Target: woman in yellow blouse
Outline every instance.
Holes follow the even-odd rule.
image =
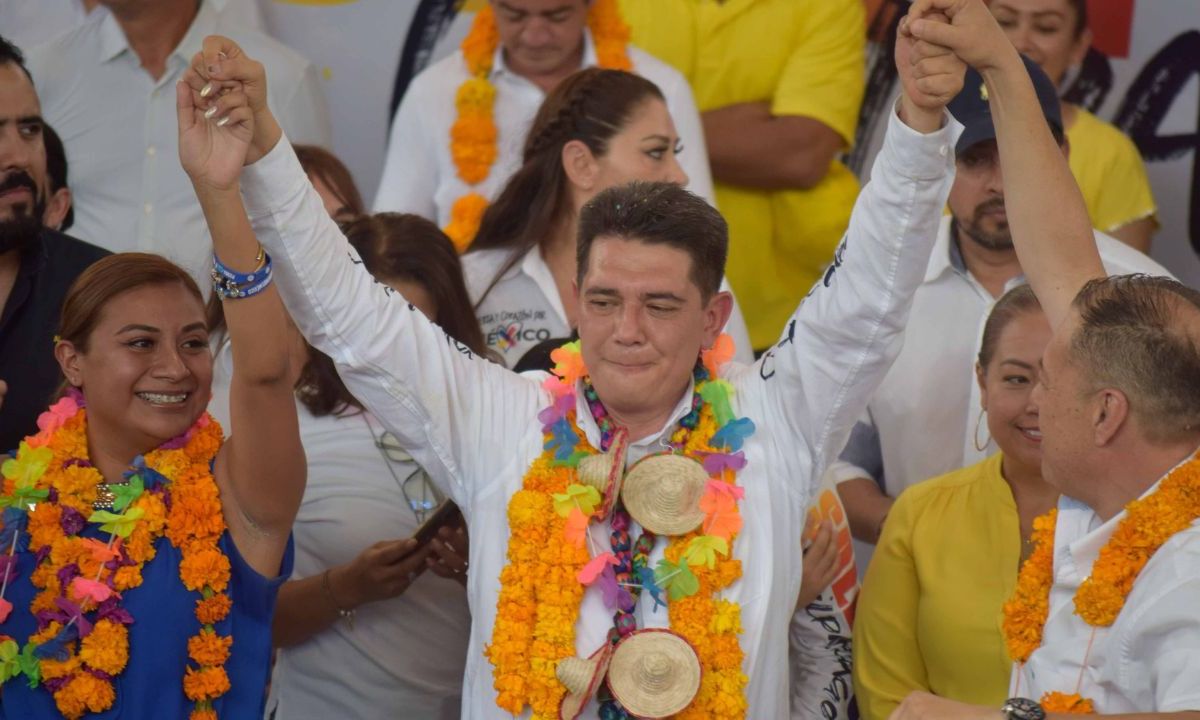
[[[1041,478],[1038,418],[1029,405],[1030,392],[1038,380],[1039,361],[1052,332],[1030,287],[1019,285],[999,300],[986,323],[976,368],[983,408],[976,431],[978,445],[986,444],[988,431],[1002,451],[979,463],[911,487],[899,496],[888,516],[861,591],[854,628],[854,682],[859,707],[864,720],[885,720],[909,692],[921,690],[968,703],[998,706],[1005,700],[1011,666],[1001,634],[1002,606],[1015,587],[1019,565],[1027,553],[1033,519],[1056,504],[1058,493]]]
[[[1142,158],[1133,142],[1117,128],[1076,105],[1063,103],[1063,117],[1069,144],[1069,165],[1083,193],[1093,226],[1144,252],[1148,252],[1153,234],[1157,228],[1156,209]],[[1091,33],[1087,25],[1087,0],[993,0],[990,5],[992,12],[1018,50],[1037,63],[1057,85],[1069,69],[1081,63],[1091,43]]]

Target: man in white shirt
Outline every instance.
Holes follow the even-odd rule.
[[[893,713],[891,720],[1066,720],[1069,709],[1132,720],[1200,720],[1200,615],[1195,611],[1200,585],[1200,459],[1200,293],[1168,278],[1133,275],[1106,278],[1082,196],[1045,123],[1036,122],[1037,98],[1020,71],[1020,59],[980,0],[917,0],[914,11],[935,7],[950,13],[951,25],[912,25],[917,37],[952,47],[987,78],[1005,171],[1005,197],[1020,260],[1053,330],[1030,401],[1042,432],[1043,477],[1063,493],[1054,522],[1038,533],[1054,532],[1039,539],[1006,612],[1005,631],[1016,634],[1009,651],[1025,657],[1014,668],[1011,699],[998,709],[973,706],[923,693],[913,693]]]
[[[223,31],[238,39],[271,69],[270,102],[295,142],[328,146],[331,138],[324,97],[315,69],[300,56],[267,36],[227,22],[209,0],[103,0],[105,10],[73,30],[29,51],[28,63],[41,98],[45,118],[61,135],[71,167],[76,236],[112,251],[142,251],[163,254],[191,272],[203,286],[207,284],[209,243],[205,223],[189,182],[178,161],[173,86],[207,35]]]
[[[798,535],[822,470],[843,445],[847,432],[899,348],[912,293],[921,280],[953,172],[952,148],[959,129],[943,108],[962,85],[962,65],[948,53],[901,38],[897,55],[906,92],[893,118],[874,182],[863,191],[835,267],[799,307],[779,343],[752,367],[730,362],[719,373],[732,389],[732,412],[757,428],[743,446],[747,466],[737,474],[743,526],[731,553],[742,573],[720,595],[740,609],[743,690],[749,719],[788,716],[788,627],[799,590],[801,566]],[[347,385],[462,508],[472,529],[468,583],[473,621],[463,700],[466,718],[508,718],[513,714],[499,707],[485,648],[492,640],[502,576],[510,543],[508,507],[534,460],[542,458],[547,443],[538,414],[554,401],[539,376],[518,375],[463,350],[393,292],[373,282],[326,213],[262,98],[252,97],[255,136],[240,187],[257,237],[273,260],[274,275],[293,319],[311,343],[331,355]],[[614,425],[628,430],[630,463],[661,452],[693,408],[693,372],[701,349],[712,346],[731,309],[731,297],[718,291],[728,240],[726,225],[707,203],[671,184],[612,188],[590,205],[581,222],[577,295],[581,349],[596,399]],[[208,79],[242,81],[249,94],[262,92],[261,70],[227,39],[213,38],[188,82],[197,95]],[[606,643],[615,621],[597,584],[584,589],[572,632],[575,652],[584,658]],[[601,448],[602,431],[579,381],[572,410],[584,442]],[[665,628],[671,620],[644,595],[631,611],[638,628]],[[664,557],[664,542],[647,551],[650,567]],[[607,518],[595,522],[598,537],[607,536],[611,523]],[[595,717],[594,701],[584,711]]]
[[[962,91],[948,107],[965,128],[956,148],[957,172],[948,202],[951,214],[942,220],[925,278],[915,295],[904,348],[867,407],[839,461],[832,467],[855,534],[860,564],[864,568],[892,502],[906,487],[979,461],[997,451],[983,418],[974,368],[983,326],[995,301],[1009,289],[1025,282],[1005,210],[1003,181],[991,109],[980,74],[969,71]],[[1168,271],[1146,255],[1098,231],[1095,239],[1107,273],[1114,275],[1133,273],[1169,276]],[[1057,90],[1037,64],[1025,59],[1043,113],[1065,156],[1066,147]]]
[[[461,50],[427,68],[412,81],[399,107],[391,129],[383,174],[373,210],[414,213],[447,227],[454,202],[472,192],[490,200],[496,196],[521,163],[522,148],[529,127],[547,92],[570,74],[598,64],[595,45],[587,23],[590,0],[492,0],[499,40],[487,81],[496,89],[492,115],[496,129],[496,157],[484,181],[471,185],[460,178],[451,154],[450,131],[458,115],[455,100],[459,87],[471,77]],[[663,93],[683,147],[679,162],[689,179],[688,189],[712,203],[713,188],[699,115],[687,80],[676,70],[630,44],[626,49],[634,72],[654,82]]]

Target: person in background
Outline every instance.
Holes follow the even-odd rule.
[[[986,99],[981,75],[969,70],[963,90],[949,107],[965,128],[956,145],[957,171],[948,204],[951,213],[943,218],[922,285],[917,291],[904,347],[869,404],[839,461],[832,467],[856,537],[860,566],[865,567],[894,497],[915,483],[973,464],[994,453],[997,447],[984,430],[977,385],[972,374],[982,326],[995,299],[1025,280],[1016,250],[1007,205],[1008,190],[1004,185],[1007,168],[1001,167],[991,102]],[[1139,273],[1164,276],[1170,273],[1146,255],[1097,231],[1094,237],[1106,270],[1112,274]],[[1037,65],[1026,57],[1025,64],[1036,90],[1042,113],[1064,156],[1068,150],[1062,134],[1062,116],[1055,86]]]
[[[38,0],[32,3],[21,0],[0,0],[0,26],[11,41],[19,47],[27,50],[98,17],[102,17],[108,11],[99,0]],[[211,3],[219,15],[233,27],[243,29],[264,30],[264,25],[260,8],[257,0],[206,0]]]
[[[824,273],[844,232],[860,185],[838,158],[853,142],[865,80],[865,14],[862,0],[692,0],[684,13],[678,2],[625,0],[631,11],[634,43],[644,42],[680,65],[691,55],[689,78],[699,106],[716,189],[717,205],[731,226],[728,278],[743,305],[754,350],[761,351],[777,340],[795,306]],[[695,28],[692,52],[686,50],[688,28]],[[655,40],[660,36],[682,36],[677,40]]]
[[[178,161],[173,86],[206,35],[227,31],[255,52],[272,70],[273,81],[270,101],[290,135],[300,142],[328,146],[332,138],[323,94],[315,68],[300,56],[262,33],[244,29],[221,16],[211,2],[196,0],[100,0],[106,12],[45,43],[28,50],[28,65],[41,94],[45,118],[59,131],[71,163],[77,236],[113,251],[137,250],[162,254],[189,270],[199,283],[208,283],[207,255],[212,247],[200,209]]]
[[[674,69],[627,42],[628,29],[622,20],[616,0],[491,0],[477,15],[461,50],[424,70],[410,85],[393,120],[382,178],[373,210],[415,213],[436,222],[463,251],[474,237],[485,205],[496,197],[522,162],[522,149],[531,124],[546,95],[568,76],[583,68],[598,67],[633,71],[658,86],[686,151],[680,160],[691,190],[711,202],[713,194],[704,137],[695,103],[686,79]],[[476,106],[466,101],[477,97]]]
[[[409,717],[448,720],[459,718],[470,621],[465,591],[467,538],[462,523],[441,530],[441,537],[422,547],[411,537],[444,498],[413,458],[347,390],[329,357],[301,341],[304,367],[295,389],[301,439],[308,462],[308,482],[295,525],[296,558],[294,574],[280,589],[273,634],[278,651],[271,680],[266,717],[281,720],[372,717],[388,707]],[[401,293],[460,342],[480,353],[483,339],[472,316],[454,247],[431,222],[415,216],[384,213],[347,222],[344,230],[369,271],[381,282]],[[220,420],[232,367],[228,343],[223,343],[215,370],[213,413]],[[219,332],[220,314],[211,319]],[[442,577],[422,575],[429,568]]]
[[[62,380],[53,356],[60,309],[71,283],[90,265],[109,252],[56,231],[46,223],[62,194],[54,192],[46,136],[38,95],[25,67],[20,50],[0,36],[0,380],[8,385],[0,422],[0,453],[16,449],[21,438],[38,431],[36,421]]]
[[[45,147],[48,185],[47,190],[46,206],[43,216],[43,225],[60,232],[66,232],[74,222],[74,212],[71,192],[69,186],[69,167],[61,139],[51,126],[43,124],[43,139]]]
[[[609,187],[637,180],[687,183],[687,176],[678,162],[679,138],[660,89],[644,77],[617,70],[588,68],[566,78],[548,95],[537,114],[525,142],[524,159],[484,215],[478,235],[463,260],[467,285],[489,348],[500,355],[508,367],[516,367],[524,354],[541,341],[569,336],[577,323],[573,302],[579,210],[588,200]],[[735,308],[728,327],[743,361],[753,360],[739,310]]]
[[[985,429],[1000,451],[978,463],[906,489],[893,506],[866,575],[858,603],[854,633],[856,695],[864,720],[885,720],[909,693],[919,690],[970,703],[998,706],[1006,699],[1011,665],[1000,628],[1002,606],[1015,589],[1019,565],[1029,556],[1034,519],[1055,506],[1059,492],[1041,478],[1041,434],[1029,394],[1039,380],[1040,361],[1052,332],[1031,287],[1021,284],[1004,294],[995,304],[984,327],[975,373],[987,422]]]
[[[366,210],[360,193],[349,171],[337,156],[322,147],[310,145],[299,145],[294,148],[298,158],[314,187],[321,197],[330,216],[338,221],[346,221],[365,214]]]
[[[1078,105],[1063,103],[1063,124],[1069,149],[1068,162],[1082,192],[1094,227],[1143,252],[1149,253],[1153,235],[1157,228],[1157,209],[1141,155],[1131,139],[1114,126],[1102,120]],[[1088,0],[994,0],[989,7],[1002,28],[1018,50],[1038,64],[1056,86],[1062,89],[1064,78],[1070,70],[1081,63],[1091,43],[1092,36],[1088,26]]]

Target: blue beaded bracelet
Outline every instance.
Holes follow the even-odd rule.
[[[270,256],[260,250],[261,263],[259,268],[249,273],[239,273],[225,266],[214,253],[211,275],[214,291],[221,299],[239,299],[253,296],[263,291],[270,285],[272,278],[272,265]]]

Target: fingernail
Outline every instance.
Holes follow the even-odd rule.
[[[230,118],[228,117],[224,117],[216,123],[218,127],[222,127],[226,125],[230,120]]]
[[[203,98],[207,98],[211,94],[213,90],[213,86],[211,82],[203,87],[200,92],[200,96]]]
[[[214,106],[209,108],[209,109],[205,111],[204,116],[207,119],[211,119],[215,115],[218,107]]]

